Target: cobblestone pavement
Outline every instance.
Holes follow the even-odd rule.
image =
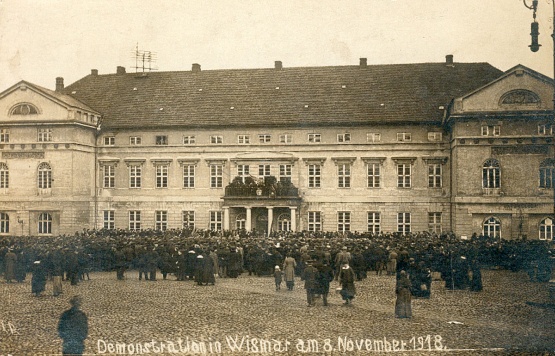
[[[238,279],[218,278],[215,286],[198,286],[192,281],[178,282],[171,277],[167,280],[139,281],[137,273],[129,271],[125,281],[116,281],[115,273],[93,273],[90,280],[73,287],[65,281],[63,296],[53,297],[51,281],[42,297],[32,297],[29,279],[23,284],[0,284],[0,355],[61,354],[61,341],[57,336],[57,322],[62,311],[68,308],[70,297],[79,293],[83,299],[83,309],[89,317],[89,336],[86,342],[86,354],[147,354],[172,354],[175,350],[185,354],[235,354],[259,353],[288,355],[307,354],[374,354],[389,351],[401,351],[412,354],[483,354],[542,351],[555,353],[555,301],[549,301],[547,285],[529,282],[526,274],[499,270],[487,270],[483,272],[484,291],[480,293],[444,290],[442,281],[433,281],[431,299],[413,299],[413,319],[394,319],[394,277],[369,275],[368,279],[357,283],[357,295],[352,305],[343,305],[340,296],[335,293],[336,281],[331,286],[330,306],[324,307],[319,299],[314,307],[307,307],[303,282],[297,279],[294,291],[275,290],[273,278],[242,275]]]

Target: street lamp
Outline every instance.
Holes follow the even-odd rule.
[[[531,24],[531,38],[532,42],[529,46],[532,52],[537,52],[541,46],[538,42],[539,30],[539,24],[536,20],[536,14],[539,0],[532,0],[532,4],[530,7],[527,3],[527,0],[523,0],[524,5],[529,9],[533,10],[533,21]],[[555,83],[555,0],[550,0],[553,6],[552,27],[553,32],[552,32],[551,36],[553,40],[553,61],[554,85]],[[553,130],[555,127],[555,89],[554,87],[553,96],[553,123],[551,127],[553,135],[554,134]],[[555,182],[553,178],[553,170],[552,173],[552,186],[554,190],[553,199],[553,212],[555,218]],[[554,160],[555,158],[555,146],[554,147]],[[555,144],[555,135],[553,138],[554,144]],[[552,235],[553,233],[553,225],[552,227]]]

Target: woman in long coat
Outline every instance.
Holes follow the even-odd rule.
[[[287,254],[287,256],[284,261],[283,268],[284,273],[284,277],[288,290],[293,290],[294,284],[295,270],[297,266],[297,264],[295,260],[291,255],[292,254]]]
[[[10,249],[9,249],[5,256],[4,260],[5,262],[5,278],[8,283],[11,283],[12,280],[15,279],[15,270],[17,259],[17,255]]]
[[[397,296],[395,306],[395,318],[412,318],[411,299],[411,283],[406,273],[403,269],[400,273],[400,277],[397,281],[396,290],[396,294]]]
[[[341,268],[338,279],[342,289],[340,293],[344,301],[345,299],[345,304],[350,304],[352,300],[355,297],[356,291],[354,283],[356,277],[354,272],[352,268],[348,264],[344,264]]]

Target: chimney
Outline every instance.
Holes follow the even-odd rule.
[[[64,89],[64,81],[63,77],[57,77],[56,80],[56,87],[55,91],[60,92]]]
[[[367,58],[360,58],[360,68],[366,68],[367,66]]]
[[[282,70],[283,68],[283,66],[282,61],[275,61],[275,69],[278,70]]]
[[[453,55],[446,55],[446,65],[449,66],[453,66],[454,64],[453,59]]]
[[[98,70],[96,69],[91,69],[91,75],[96,76],[98,75]]]
[[[192,66],[192,71],[193,73],[197,73],[201,71],[201,65],[197,63],[193,63]]]
[[[121,66],[117,66],[117,69],[116,74],[125,74],[126,72],[126,71],[125,67]]]

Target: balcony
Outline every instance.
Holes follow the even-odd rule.
[[[262,180],[254,180],[253,178],[247,177],[244,182],[240,177],[236,177],[225,189],[224,201],[224,205],[234,206],[239,205],[262,206],[285,206],[298,205],[300,202],[299,189],[289,182],[278,182],[273,175]]]

